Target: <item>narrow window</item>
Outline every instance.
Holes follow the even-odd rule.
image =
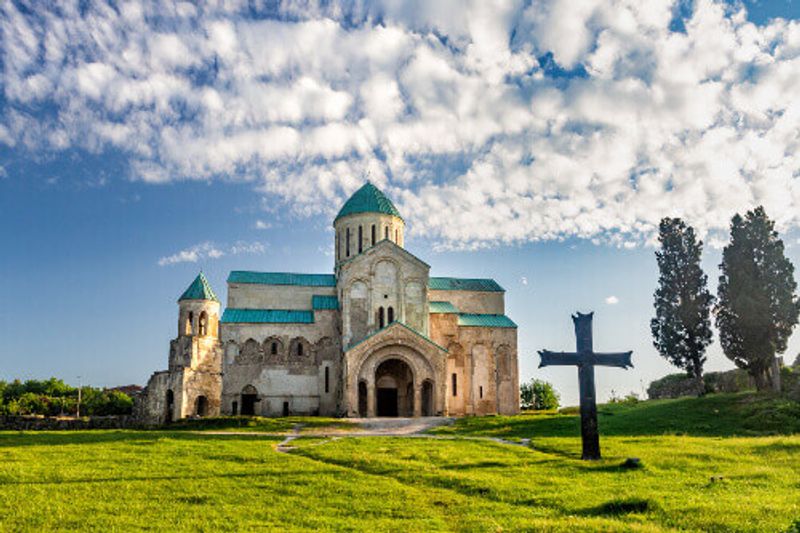
[[[387,316],[388,323],[391,324],[393,321],[394,323],[394,311],[392,306],[388,307]]]
[[[346,257],[350,257],[350,228],[346,228]]]
[[[187,331],[185,332],[189,335],[193,335],[193,312],[190,311],[188,314],[187,327]]]
[[[384,234],[384,238],[388,240],[389,238],[389,227],[387,226],[383,229],[385,229]]]
[[[277,353],[277,344],[276,342],[272,342],[271,345],[271,355],[276,355]]]
[[[340,256],[340,232],[336,232],[335,252],[336,258],[338,261],[341,257]]]
[[[399,231],[397,228],[395,231],[395,243],[399,244]]]
[[[324,370],[324,377],[325,393],[329,393],[329,368],[327,365]]]
[[[358,251],[360,254],[363,250],[363,227],[359,225],[358,230]]]
[[[207,315],[205,311],[200,313],[199,320],[199,325],[198,330],[200,336],[206,336],[207,332]]]
[[[453,372],[452,377],[452,396],[455,397],[457,396],[457,374]]]
[[[379,328],[381,329],[385,326],[384,315],[384,308],[380,307],[378,312],[378,316],[379,320],[378,319],[379,324]]]
[[[481,385],[479,388],[479,396],[482,400],[483,396],[483,388]]]
[[[303,351],[304,351],[302,342],[299,342],[297,346],[297,355],[299,356],[303,356]]]
[[[376,226],[373,224],[371,227],[371,245],[373,245],[374,247],[376,240]]]

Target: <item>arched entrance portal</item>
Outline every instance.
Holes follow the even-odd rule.
[[[255,405],[258,400],[259,402],[257,391],[252,385],[248,385],[243,388],[241,395],[241,415],[247,416],[251,416],[255,415]]]
[[[380,417],[413,416],[414,410],[414,380],[413,373],[408,364],[399,359],[389,359],[380,364],[377,368],[375,373],[376,401],[377,405],[376,414]]]
[[[195,415],[199,417],[203,417],[207,416],[208,408],[208,402],[206,396],[197,396],[196,403]]]

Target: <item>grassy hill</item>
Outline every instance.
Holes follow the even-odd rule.
[[[0,530],[102,529],[236,530],[503,531],[789,531],[800,517],[800,435],[790,435],[798,430],[797,404],[751,394],[601,406],[603,461],[581,462],[577,417],[558,413],[501,417],[467,418],[426,437],[304,437],[293,441],[290,453],[277,452],[279,438],[256,435],[171,431],[101,431],[20,433],[0,432]],[[629,456],[640,457],[643,468],[627,470],[620,465]],[[531,440],[531,447],[499,443],[495,438]]]
[[[800,433],[800,403],[780,397],[749,393],[708,395],[700,398],[687,398],[598,405],[598,419],[601,435],[610,436],[681,435],[712,437],[783,435]],[[479,435],[512,438],[580,436],[580,421],[577,407],[556,412],[530,412],[514,417],[475,417],[459,419],[453,426],[436,428],[437,434]]]

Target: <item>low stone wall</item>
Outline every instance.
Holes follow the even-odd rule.
[[[745,370],[738,369],[722,372],[709,372],[705,374],[702,382],[683,374],[672,374],[651,383],[647,391],[649,399],[659,399],[676,398],[688,396],[698,396],[705,393],[734,393],[754,389],[755,385],[752,379]]]
[[[139,423],[131,416],[84,417],[79,419],[73,418],[26,416],[0,416],[0,430],[31,431],[76,430],[99,429],[127,429],[140,427]]]

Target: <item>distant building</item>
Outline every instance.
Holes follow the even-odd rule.
[[[519,403],[516,324],[505,315],[504,290],[494,280],[429,277],[430,266],[403,248],[405,223],[391,201],[369,182],[346,202],[335,219],[335,268],[333,274],[311,274],[234,271],[228,277],[228,305],[220,319],[220,304],[202,272],[179,299],[178,337],[170,343],[169,370],[153,374],[136,408],[140,417],[154,424],[186,417],[225,414],[276,416],[286,415],[415,416],[518,413]]]

